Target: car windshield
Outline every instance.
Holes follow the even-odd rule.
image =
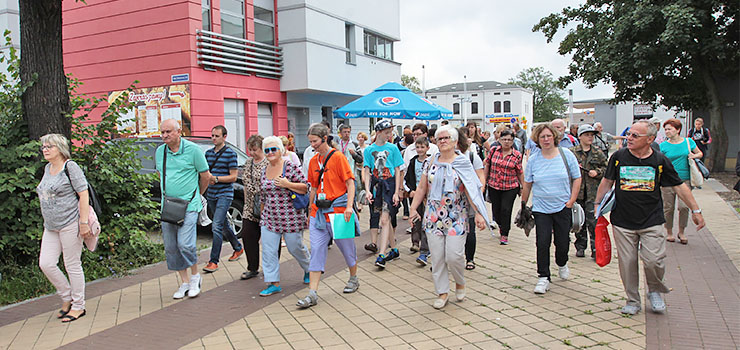
[[[155,169],[154,158],[154,150],[163,143],[160,139],[149,139],[147,140],[137,140],[136,144],[143,147],[137,151],[137,156],[142,162],[142,169]],[[237,162],[239,166],[244,165],[248,156],[244,152],[233,145],[227,142],[227,144],[237,155]],[[207,139],[189,138],[187,139],[197,144],[202,149],[204,153],[209,149],[213,147],[212,143]]]

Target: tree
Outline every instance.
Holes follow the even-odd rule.
[[[22,96],[22,102],[23,114],[28,126],[29,135],[31,139],[37,139],[44,134],[53,133],[60,133],[69,138],[71,133],[71,123],[67,115],[70,109],[70,99],[68,91],[67,77],[64,72],[62,44],[62,0],[19,0],[21,50],[20,77],[22,83],[30,85]]]
[[[739,27],[737,16],[740,5],[737,1],[703,0],[687,0],[667,1],[649,0],[639,1],[589,0],[578,8],[569,7],[543,18],[533,27],[533,31],[541,31],[550,43],[559,29],[568,27],[569,31],[559,46],[559,54],[572,54],[569,74],[561,79],[561,83],[568,83],[580,77],[589,88],[601,81],[615,86],[615,102],[639,100],[643,102],[686,110],[701,109],[709,110],[713,141],[707,164],[713,171],[723,171],[728,146],[717,80],[737,81],[740,62]]]
[[[416,77],[403,74],[402,73],[401,80],[401,84],[406,87],[410,89],[412,92],[417,93],[417,94],[422,92],[421,88],[418,86],[420,85],[418,80]]]
[[[528,68],[518,73],[515,79],[510,79],[509,84],[516,85],[533,90],[533,122],[539,122],[548,121],[562,116],[566,109],[565,105],[566,99],[562,96],[563,92],[559,87],[551,72],[547,71],[542,67],[537,67],[533,68]]]

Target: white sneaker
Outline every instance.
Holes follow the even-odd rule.
[[[191,275],[190,282],[190,288],[188,292],[188,297],[197,297],[199,294],[201,290],[201,279],[202,281],[200,274],[195,274],[197,275]]]
[[[179,288],[173,295],[173,299],[182,299],[187,294],[189,289],[190,289],[190,285],[187,283],[183,283]]]
[[[534,293],[537,294],[544,294],[549,290],[550,282],[547,277],[540,277],[534,289]]]
[[[561,266],[559,268],[559,277],[564,280],[566,280],[569,278],[570,274],[568,266],[567,265]]]

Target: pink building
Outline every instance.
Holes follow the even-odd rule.
[[[244,149],[246,138],[253,133],[285,135],[288,130],[286,96],[279,88],[283,69],[282,48],[278,47],[277,22],[275,14],[276,0],[151,0],[147,1],[113,0],[86,0],[87,4],[64,0],[63,34],[65,71],[84,82],[80,92],[88,95],[117,97],[116,91],[124,90],[137,79],[137,90],[131,100],[136,100],[138,105],[125,122],[129,133],[140,135],[154,135],[161,119],[180,118],[186,135],[209,136],[212,126],[223,124],[230,130],[229,137],[231,142]]]

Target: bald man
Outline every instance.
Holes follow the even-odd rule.
[[[158,147],[155,153],[155,164],[160,178],[163,212],[167,209],[171,209],[172,201],[181,200],[188,204],[182,221],[175,215],[162,218],[161,226],[168,269],[174,271],[178,271],[183,283],[173,296],[174,300],[186,297],[195,297],[200,294],[201,277],[198,271],[197,261],[196,232],[199,212],[203,209],[200,195],[205,193],[211,177],[208,164],[201,148],[194,143],[182,138],[182,131],[179,121],[172,119],[161,122],[160,131],[164,144]]]
[[[557,129],[559,133],[561,138],[559,142],[559,146],[565,148],[571,148],[577,144],[576,138],[571,135],[565,133],[566,129],[564,120],[559,118],[558,118],[551,121],[551,124]]]

